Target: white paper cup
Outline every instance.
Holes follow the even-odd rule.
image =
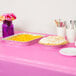
[[[57,27],[57,35],[60,36],[65,37],[66,30],[65,27]]]
[[[75,41],[75,30],[73,29],[67,29],[66,32],[67,39],[70,43],[74,43]]]

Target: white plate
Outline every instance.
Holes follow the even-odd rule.
[[[64,55],[71,56],[76,56],[76,48],[64,48],[59,51],[59,52]]]

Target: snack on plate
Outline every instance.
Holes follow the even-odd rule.
[[[16,41],[23,42],[28,42],[42,37],[41,35],[37,35],[27,34],[20,34],[6,38],[6,40]]]
[[[64,45],[68,43],[68,42],[69,41],[65,40],[66,39],[60,36],[47,36],[49,37],[42,38],[39,42],[40,44],[47,45],[53,45],[51,46],[60,45]]]

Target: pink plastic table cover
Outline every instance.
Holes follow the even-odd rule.
[[[9,46],[6,44],[2,44],[4,43],[0,42],[0,76],[76,76],[76,57],[65,56],[60,54],[59,51],[60,49],[68,47],[74,47],[74,44],[69,44],[61,48],[48,47],[42,46],[37,43],[33,45],[29,46],[21,47]]]

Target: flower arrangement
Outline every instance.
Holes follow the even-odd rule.
[[[5,21],[3,20],[12,21],[16,19],[16,16],[12,13],[5,13],[7,14],[2,14],[4,15],[0,16],[0,21]]]

